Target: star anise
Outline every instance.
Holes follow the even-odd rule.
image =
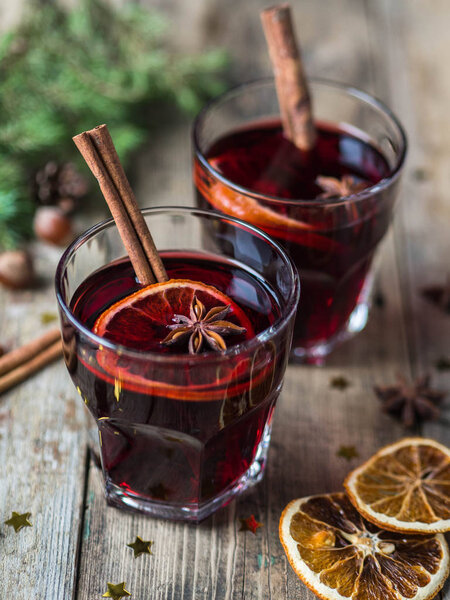
[[[415,424],[423,421],[435,419],[439,416],[440,411],[438,406],[445,396],[445,393],[429,388],[430,376],[426,375],[417,379],[410,385],[402,375],[397,376],[398,384],[390,386],[374,386],[375,393],[382,402],[384,411],[391,414],[396,417],[400,418],[406,427],[411,427]]]
[[[190,316],[180,315],[176,314],[173,318],[175,324],[167,326],[172,330],[164,340],[160,344],[169,345],[183,341],[188,340],[188,349],[190,354],[197,354],[201,351],[204,341],[215,351],[222,352],[226,350],[226,344],[222,336],[233,334],[240,334],[246,332],[245,328],[241,327],[223,319],[229,312],[232,306],[218,306],[211,309],[206,313],[206,309],[203,303],[194,295],[190,308]]]
[[[450,275],[447,275],[445,284],[441,285],[433,285],[422,288],[422,293],[424,297],[436,305],[440,308],[446,313],[450,314]]]
[[[368,187],[370,183],[366,181],[358,180],[352,175],[343,175],[342,178],[329,177],[320,175],[316,179],[316,184],[325,191],[317,197],[323,199],[345,197],[358,193]]]

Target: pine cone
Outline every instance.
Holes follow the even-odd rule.
[[[37,203],[41,205],[52,205],[59,206],[65,213],[69,213],[77,208],[78,201],[84,197],[88,190],[88,184],[84,177],[80,174],[72,163],[66,163],[60,164],[54,161],[49,161],[44,168],[36,172],[34,183],[34,192]]]

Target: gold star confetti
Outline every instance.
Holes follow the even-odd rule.
[[[353,460],[351,459],[355,458],[359,457],[359,454],[355,447],[356,446],[341,446],[337,452],[336,455],[340,457],[344,458],[348,461]]]
[[[340,375],[341,376],[336,376],[331,378],[330,381],[330,387],[344,391],[342,390],[344,390],[351,385],[349,381],[344,376]]]
[[[450,370],[450,357],[448,356],[442,356],[436,360],[435,364],[435,368],[440,371],[443,371]]]
[[[41,314],[41,323],[45,325],[46,324],[53,322],[57,320],[57,316],[55,313],[45,312]]]
[[[256,530],[261,527],[263,527],[263,523],[256,521],[256,520],[253,514],[250,517],[246,518],[240,518],[241,524],[239,531],[250,531],[254,534],[256,535]]]
[[[134,542],[126,545],[134,550],[134,557],[136,558],[142,554],[152,554],[151,547],[154,541],[146,541],[142,540],[138,535]]]
[[[131,593],[125,589],[126,582],[122,582],[118,584],[114,584],[107,582],[107,591],[101,596],[107,598],[112,598],[115,600],[119,600],[124,597],[131,596]]]
[[[29,520],[31,513],[29,512],[22,514],[13,511],[11,518],[5,521],[4,523],[10,526],[14,527],[16,533],[25,527],[33,527]]]

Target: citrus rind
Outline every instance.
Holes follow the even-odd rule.
[[[417,520],[412,521],[404,520],[383,513],[374,509],[362,499],[357,489],[359,477],[380,459],[408,447],[414,448],[427,447],[440,451],[446,461],[444,466],[450,465],[450,449],[432,439],[420,438],[406,438],[381,449],[373,456],[349,474],[343,484],[351,501],[360,514],[369,521],[382,528],[398,532],[427,534],[442,533],[450,531],[450,518],[436,518],[431,522],[425,522]],[[447,498],[447,510],[450,510],[450,494]],[[445,484],[450,493],[450,479]],[[444,496],[443,503],[446,500]]]
[[[298,543],[291,535],[291,523],[294,516],[301,511],[306,502],[323,497],[334,498],[346,496],[342,493],[336,494],[326,494],[319,496],[313,496],[292,500],[286,507],[281,516],[279,526],[279,533],[280,539],[290,564],[293,569],[302,582],[320,598],[324,600],[355,600],[371,598],[372,596],[360,595],[357,587],[356,592],[349,595],[342,595],[335,589],[321,582],[321,576],[326,570],[317,572],[313,571],[300,556]],[[440,548],[442,557],[437,572],[431,575],[423,569],[430,577],[429,583],[419,589],[415,595],[404,596],[395,589],[389,590],[389,598],[382,594],[373,596],[375,600],[432,600],[443,586],[448,576],[450,568],[450,559],[449,550],[443,534],[435,534],[431,536],[421,536],[423,540],[433,540],[436,546]],[[315,521],[317,524],[327,526],[319,521]]]

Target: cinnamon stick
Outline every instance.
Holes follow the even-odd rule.
[[[50,331],[29,343],[1,357],[0,361],[1,365],[0,386],[0,394],[23,381],[42,368],[62,355],[62,344],[59,329],[50,330]]]
[[[145,285],[169,280],[146,223],[138,206],[130,185],[123,169],[106,125],[101,125],[92,130],[81,133],[73,138],[76,145],[97,180],[114,219],[123,242],[139,281]]]
[[[60,329],[54,327],[39,337],[24,345],[3,355],[0,359],[0,376],[4,375],[19,366],[34,358],[45,349],[61,339]]]
[[[295,34],[289,4],[281,4],[262,11],[261,18],[264,31],[274,72],[276,87],[284,133],[286,137],[296,145],[301,151],[309,151],[314,147],[316,140],[316,133],[313,121],[311,99],[298,45]]]

